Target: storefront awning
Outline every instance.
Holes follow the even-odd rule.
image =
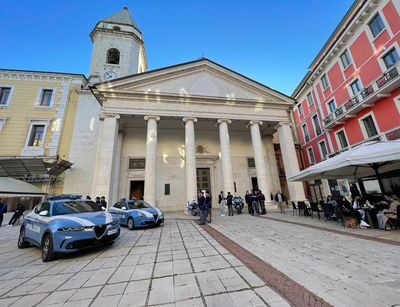
[[[7,177],[0,177],[0,194],[22,195],[45,195],[46,193],[40,190],[40,189],[33,185],[23,181]]]
[[[48,175],[56,177],[72,166],[72,163],[65,160],[58,160],[54,158],[44,157],[0,157],[0,177],[27,178],[37,176],[46,176]]]

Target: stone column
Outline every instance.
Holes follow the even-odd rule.
[[[115,173],[114,169],[115,163],[115,155],[117,144],[117,140],[119,124],[118,121],[120,117],[118,114],[103,113],[101,117],[100,141],[97,156],[97,165],[94,177],[93,196],[105,196],[109,206],[113,199],[113,185]]]
[[[257,177],[258,187],[262,192],[265,196],[267,201],[269,198],[269,196],[272,190],[272,184],[271,179],[268,175],[267,166],[265,162],[265,155],[260,132],[260,126],[263,124],[262,121],[250,121],[248,125],[250,128],[252,141],[254,158]]]
[[[144,195],[144,200],[154,206],[157,206],[156,201],[156,191],[157,169],[157,123],[161,118],[157,116],[145,116],[144,118],[147,122],[147,134],[146,149],[145,172]]]
[[[273,194],[278,193],[276,192],[281,191],[281,188],[279,174],[278,168],[275,151],[273,141],[273,136],[271,135],[266,135],[268,136],[263,136],[264,146],[268,163],[267,162],[268,166],[267,168],[269,172],[270,178],[271,176],[272,185],[273,191],[272,189]]]
[[[230,148],[230,141],[229,136],[228,125],[232,121],[228,119],[218,119],[217,123],[218,123],[219,127],[220,141],[221,159],[223,178],[223,186],[224,194],[227,195],[227,192],[231,192],[231,194],[234,194],[234,187],[232,170],[232,166]]]
[[[289,122],[280,122],[277,126],[277,128],[279,135],[281,151],[286,175],[289,193],[290,194],[288,198],[290,200],[298,201],[302,201],[306,200],[304,192],[303,185],[301,182],[292,182],[288,179],[299,172],[299,166],[292,134]]]
[[[195,137],[194,124],[197,122],[197,118],[193,117],[186,117],[182,119],[185,124],[185,155],[186,191],[186,201],[191,201],[193,200],[197,201],[197,190],[196,167],[196,160]]]
[[[114,178],[113,187],[112,198],[109,199],[110,205],[114,204],[115,203],[119,200],[118,195],[119,185],[120,175],[119,177],[120,172],[120,168],[122,149],[122,147],[124,135],[123,131],[118,133],[116,148],[115,152],[114,167]]]

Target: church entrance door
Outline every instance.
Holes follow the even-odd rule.
[[[196,169],[197,181],[197,189],[200,190],[208,190],[211,194],[211,188],[210,173],[210,169],[208,168],[198,168]]]
[[[140,181],[131,181],[130,184],[130,197],[131,199],[134,198],[143,200],[144,192],[144,181],[142,180]]]

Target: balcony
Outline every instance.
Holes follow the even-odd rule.
[[[393,90],[400,86],[400,62],[392,67],[359,93],[340,106],[333,112],[328,115],[323,121],[324,129],[331,129],[340,124],[342,124],[349,118],[353,117],[364,108],[373,106],[374,103],[381,98],[389,96]]]

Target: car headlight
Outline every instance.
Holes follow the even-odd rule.
[[[58,231],[68,232],[81,231],[82,231],[86,228],[83,226],[69,226],[71,227],[66,227],[58,228]]]
[[[119,223],[116,219],[114,222],[113,220],[110,224],[109,222],[109,225],[117,225]]]

